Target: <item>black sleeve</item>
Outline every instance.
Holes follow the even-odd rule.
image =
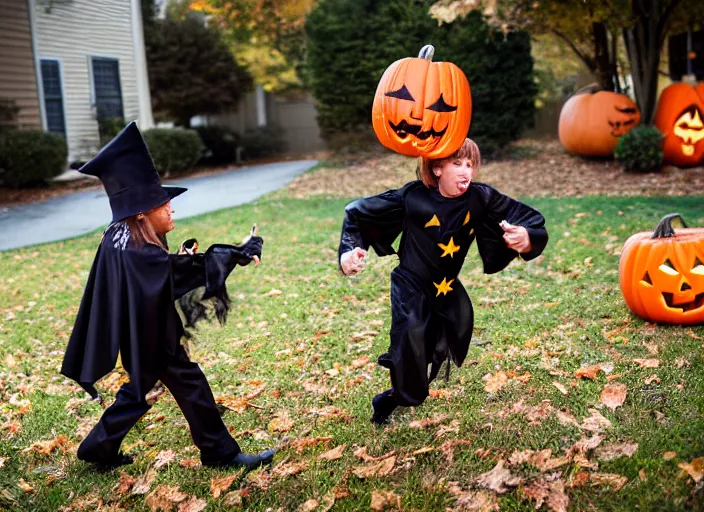
[[[421,184],[417,181],[413,181],[399,189],[389,190],[378,195],[367,197],[353,201],[346,206],[338,254],[338,260],[346,252],[358,247],[366,250],[371,246],[380,257],[396,253],[391,245],[402,231],[405,211],[405,196],[410,189]]]
[[[502,194],[490,186],[483,184],[477,184],[485,205],[484,213],[477,228],[477,243],[480,256],[483,262],[485,273],[491,274],[502,270],[519,254],[515,251],[508,248],[503,238],[503,229],[498,224],[503,220],[515,225],[525,227],[531,240],[532,250],[520,256],[525,260],[532,260],[542,253],[548,242],[548,235],[545,225],[545,220],[540,212],[525,204]]]
[[[214,307],[216,316],[221,323],[225,322],[230,306],[230,299],[227,292],[226,283],[227,278],[237,265],[246,266],[253,260],[254,256],[261,257],[263,241],[261,237],[253,236],[244,244],[239,246],[222,244],[216,244],[209,247],[205,253],[199,253],[192,255],[169,255],[171,268],[173,299],[178,300],[187,320],[187,327],[193,326],[196,321],[206,317],[204,301],[210,301]],[[204,288],[201,293],[189,293],[200,287]]]

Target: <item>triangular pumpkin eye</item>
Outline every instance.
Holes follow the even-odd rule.
[[[385,93],[385,96],[405,100],[414,101],[414,99],[410,92],[404,84],[401,89]]]
[[[651,285],[653,284],[649,274],[646,270],[645,274],[642,279],[642,282],[644,282]]]
[[[426,109],[429,110],[439,112],[453,112],[457,110],[457,106],[452,106],[446,103],[443,97],[443,94],[441,94],[438,100]]]
[[[704,275],[704,265],[701,260],[697,257],[696,259],[695,257],[695,262],[693,267],[691,271],[694,274],[700,275]]]
[[[672,263],[668,258],[664,263],[659,266],[659,269],[663,272],[667,274],[672,276],[679,275],[679,273],[674,267]]]

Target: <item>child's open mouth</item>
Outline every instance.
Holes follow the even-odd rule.
[[[466,191],[469,185],[469,181],[462,181],[457,184],[457,188],[461,191],[463,192]]]

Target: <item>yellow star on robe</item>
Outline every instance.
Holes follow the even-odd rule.
[[[466,215],[465,219],[463,223],[463,225],[466,225],[470,220],[470,212],[468,211]]]
[[[454,253],[458,252],[460,250],[460,246],[454,244],[453,237],[452,237],[447,245],[440,243],[437,245],[445,252],[440,257],[444,257],[449,254],[452,258]]]
[[[436,226],[440,227],[440,222],[437,216],[438,215],[433,215],[433,217],[426,223],[424,227],[426,228]]]
[[[453,290],[450,285],[454,282],[454,278],[447,282],[445,277],[443,280],[440,284],[433,283],[436,287],[438,291],[437,292],[436,297],[440,295],[441,293],[445,296],[448,292]]]

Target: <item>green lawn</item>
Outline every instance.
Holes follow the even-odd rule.
[[[255,220],[265,240],[262,267],[237,268],[228,282],[234,306],[226,326],[200,326],[192,355],[203,367],[215,394],[234,408],[252,393],[245,412],[226,411],[224,418],[246,451],[283,445],[273,468],[235,477],[229,489],[214,499],[210,483],[231,473],[188,466],[198,458],[181,413],[167,392],[127,437],[124,448],[135,456],[135,465],[100,474],[75,459],[75,446],[101,415],[100,405],[86,402],[84,393],[57,372],[100,234],[0,254],[0,412],[0,509],[41,511],[66,510],[150,510],[158,496],[148,494],[164,483],[207,502],[207,510],[220,510],[238,501],[245,510],[295,510],[305,502],[308,510],[339,510],[367,510],[376,491],[395,491],[404,510],[444,510],[464,504],[467,510],[480,499],[497,500],[501,510],[534,510],[539,489],[565,488],[571,510],[704,510],[704,491],[677,465],[704,456],[704,328],[652,326],[629,314],[618,287],[618,251],[629,234],[652,229],[663,214],[678,211],[693,226],[704,226],[704,197],[539,199],[527,201],[546,215],[551,240],[543,257],[529,263],[516,262],[497,276],[482,275],[475,250],[471,250],[461,277],[475,305],[476,342],[463,369],[453,368],[449,384],[441,379],[432,386],[438,390],[422,407],[400,411],[386,430],[370,425],[370,397],[389,386],[387,372],[373,363],[387,345],[389,324],[388,279],[396,258],[372,258],[367,270],[351,280],[340,276],[335,264],[344,200],[298,199],[273,198],[179,223],[170,242],[197,235],[202,247],[214,242],[239,241]],[[571,451],[566,463],[545,473],[527,463],[510,465],[511,473],[524,481],[503,494],[479,490],[476,479],[519,450],[552,449],[552,457],[563,456],[583,435],[596,442],[593,433],[604,438],[595,451]],[[583,365],[605,363],[613,382],[627,385],[626,403],[614,410],[600,406],[600,395],[608,379],[603,371],[593,380],[575,378],[573,373]],[[366,463],[352,453],[361,446],[374,457],[395,450],[395,460],[378,470],[385,474],[362,479],[354,473]],[[174,461],[159,468],[146,494],[133,494],[127,477],[148,475],[160,451],[174,450]],[[599,450],[618,443],[639,443],[634,455],[608,459]],[[115,372],[102,381],[102,391],[112,398],[121,374]],[[619,491],[603,483],[604,473],[628,478]],[[343,444],[347,445],[338,460],[318,460],[319,454]],[[30,448],[36,441],[60,441],[48,455]],[[500,390],[488,393],[484,385],[504,376],[509,378]],[[657,368],[642,368],[633,359],[658,359]],[[318,437],[333,438],[310,446],[295,441]],[[558,510],[563,506],[553,496],[542,508]],[[611,423],[594,426],[599,413]]]

